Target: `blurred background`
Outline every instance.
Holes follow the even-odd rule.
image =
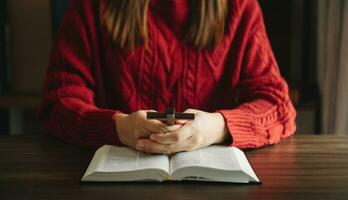
[[[348,0],[258,0],[264,12],[264,16],[268,34],[278,61],[282,74],[288,82],[290,87],[290,94],[298,112],[297,122],[298,126],[297,134],[333,134],[337,135],[348,134],[348,37]],[[48,64],[50,50],[54,37],[67,4],[67,0],[0,0],[0,134],[37,134],[45,132],[36,117],[45,70]]]

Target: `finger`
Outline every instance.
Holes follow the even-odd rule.
[[[166,131],[169,132],[173,132],[177,130],[183,126],[181,125],[175,124],[177,125],[168,126],[166,127]]]
[[[179,119],[181,120],[177,120],[176,119],[175,124],[181,124],[182,125],[188,122],[189,122],[189,120]],[[182,113],[194,113],[194,114],[198,112],[198,110],[191,109],[187,109]]]
[[[156,120],[147,120],[144,122],[144,126],[143,129],[138,135],[142,138],[146,138],[150,136],[152,134],[163,134],[174,131],[180,128],[183,125],[178,125],[168,126],[160,121]]]
[[[175,123],[176,124],[182,125],[188,122],[188,120],[176,120]]]
[[[151,119],[151,120],[146,119],[145,121],[144,119],[144,128],[149,131],[153,133],[162,133],[169,132],[166,129],[167,125],[160,121],[155,119]]]
[[[183,112],[186,113],[198,113],[199,111],[200,110],[192,109],[187,109]]]
[[[166,154],[166,155],[178,152],[183,151],[183,145],[178,145],[168,144],[170,145],[164,144],[160,144],[156,142],[146,139],[142,139],[137,141],[136,148],[137,150],[149,153]]]
[[[152,141],[148,139],[141,139],[137,141],[135,148],[140,151],[143,151],[148,153],[152,153],[167,154],[171,153],[172,146],[160,144],[154,141]]]
[[[142,110],[147,113],[148,112],[156,112],[158,111],[152,109],[150,110]]]
[[[164,129],[166,129],[166,133],[162,133],[164,134],[168,134],[167,133],[176,131],[177,130],[183,126],[181,125],[174,125],[172,126],[168,126]],[[151,133],[149,136],[151,140],[155,141],[156,140],[151,139],[151,135],[162,135],[158,133]]]
[[[161,144],[171,144],[182,143],[193,135],[193,131],[190,129],[192,129],[191,124],[187,124],[175,131],[164,134],[152,134],[150,135],[150,139],[155,141]]]

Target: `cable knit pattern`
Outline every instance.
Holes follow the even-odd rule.
[[[149,41],[147,49],[140,47],[130,54],[125,54],[115,47],[106,28],[100,21],[104,13],[105,0],[70,0],[70,4],[52,50],[51,59],[47,73],[40,112],[40,117],[49,132],[68,142],[95,148],[105,144],[121,145],[117,135],[114,117],[118,113],[129,113],[142,109],[154,109],[163,112],[167,106],[174,106],[179,112],[191,108],[214,112],[220,112],[223,116],[232,139],[231,145],[241,148],[255,148],[276,143],[294,133],[296,128],[295,121],[296,114],[288,95],[288,88],[280,73],[266,34],[261,11],[257,0],[230,0],[230,12],[226,36],[216,49],[195,51],[181,40],[177,33],[183,31],[186,13],[180,13],[186,1],[163,1],[151,0],[148,21]],[[169,12],[159,12],[166,3],[167,9],[178,8]],[[181,3],[177,6],[169,5],[174,3]],[[177,22],[175,16],[180,16]]]
[[[195,97],[196,99],[195,89],[197,78],[196,73],[197,67],[196,57],[193,52],[192,52],[187,49],[185,52],[186,54],[185,60],[185,64],[184,65],[186,70],[186,74],[185,75],[186,79],[184,79],[186,83],[186,96],[187,102],[185,106],[188,107],[194,107],[195,105]]]

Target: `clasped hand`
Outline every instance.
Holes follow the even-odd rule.
[[[193,121],[179,120],[173,126],[169,126],[158,120],[150,120],[146,119],[146,112],[151,110],[143,110],[137,111],[129,115],[123,114],[116,115],[116,126],[118,135],[120,140],[123,144],[135,149],[148,153],[169,154],[184,151],[190,151],[211,145],[211,144],[222,143],[227,139],[228,133],[223,116],[219,113],[210,113],[198,110],[189,109],[184,112],[187,113],[195,113],[195,118]]]

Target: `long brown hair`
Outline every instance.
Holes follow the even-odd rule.
[[[150,0],[107,0],[106,2],[105,23],[107,28],[116,44],[122,49],[130,52],[140,45],[147,45],[148,38],[147,25],[147,13]],[[226,31],[226,24],[228,12],[228,4],[227,0],[189,0],[190,11],[188,31],[185,34],[185,42],[186,42],[196,49],[210,49],[217,46],[223,38]]]

